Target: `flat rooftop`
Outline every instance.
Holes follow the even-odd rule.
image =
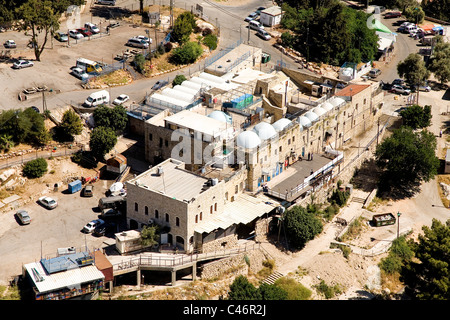
[[[211,71],[220,73],[225,74],[228,72],[227,69],[232,66],[234,67],[244,60],[239,60],[248,53],[249,55],[247,59],[254,53],[261,50],[260,48],[241,43],[240,45],[239,45],[211,64],[206,68],[205,67],[205,72]]]
[[[129,182],[142,188],[166,195],[174,199],[182,201],[184,200],[189,201],[194,198],[195,198],[204,190],[203,188],[208,179],[184,169],[184,162],[173,159],[168,159],[131,180]],[[160,167],[163,173],[161,174],[157,174]]]

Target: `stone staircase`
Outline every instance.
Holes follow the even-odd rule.
[[[264,280],[262,282],[270,285],[275,283],[275,281],[282,277],[284,277],[284,275],[279,272],[276,271],[273,273],[268,277]]]

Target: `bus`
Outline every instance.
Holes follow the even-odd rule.
[[[88,73],[93,72],[101,72],[102,70],[102,68],[100,64],[96,62],[86,59],[82,58],[78,58],[76,63],[76,67],[80,68],[86,72]]]

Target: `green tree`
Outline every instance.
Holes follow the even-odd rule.
[[[7,134],[3,133],[5,134],[0,134],[0,150],[4,150],[2,151],[7,152],[12,148],[13,148],[15,144],[14,143],[13,138],[11,135]]]
[[[172,51],[171,61],[176,64],[186,64],[195,62],[197,58],[201,56],[203,52],[201,45],[196,42],[188,42],[183,45],[183,46],[176,48]]]
[[[133,63],[135,67],[138,72],[143,73],[145,65],[145,56],[142,54],[138,54],[134,56]]]
[[[23,175],[29,178],[38,178],[43,176],[47,171],[48,165],[46,160],[42,158],[37,158],[39,159],[32,160],[26,163],[24,167],[23,168]]]
[[[114,147],[117,142],[117,137],[115,133],[112,128],[100,126],[93,129],[90,136],[89,146],[92,153],[94,157],[98,160],[102,160],[107,153]]]
[[[174,86],[179,85],[183,84],[181,83],[187,80],[185,76],[180,74],[181,75],[177,75],[172,82],[173,87]]]
[[[407,19],[407,20],[417,24],[422,24],[425,17],[425,13],[421,7],[416,4],[415,6],[411,6],[406,8],[405,11],[405,16]]]
[[[283,219],[284,225],[289,243],[296,249],[302,249],[309,240],[311,240],[318,234],[322,231],[323,227],[321,222],[313,213],[308,211],[304,208],[300,206],[295,206],[291,209],[287,210],[285,214]]]
[[[128,117],[126,113],[126,109],[123,106],[119,105],[112,108],[105,106],[101,106],[95,109],[93,115],[96,127],[102,127],[100,126],[111,128],[112,130],[121,132],[126,128]]]
[[[83,125],[79,116],[71,109],[68,109],[63,115],[61,123],[59,126],[59,132],[57,133],[61,134],[63,139],[67,141],[67,140],[72,141],[75,135],[77,135],[81,134],[83,127]]]
[[[433,218],[431,228],[424,225],[422,229],[424,234],[419,234],[418,239],[418,243],[414,242],[411,246],[414,252],[415,259],[412,259],[402,268],[400,280],[403,281],[407,288],[407,292],[417,298],[423,300],[450,300],[450,219],[445,224]]]
[[[381,260],[379,266],[384,272],[388,274],[392,274],[399,273],[403,265],[410,262],[414,255],[414,253],[411,248],[408,244],[405,237],[401,236],[401,237],[397,238],[393,241],[387,257]]]
[[[261,296],[259,290],[252,284],[248,280],[245,276],[241,275],[236,277],[232,284],[230,285],[230,289],[228,295],[228,300],[260,300]]]
[[[431,112],[431,106],[427,105],[424,107],[417,105],[413,105],[408,107],[400,112],[400,116],[402,117],[403,125],[411,127],[413,129],[425,128],[430,126],[432,117]]]
[[[397,70],[400,77],[404,77],[406,82],[410,85],[423,85],[425,81],[429,78],[430,74],[426,67],[423,58],[419,54],[415,53],[411,53],[402,61],[397,65]]]
[[[425,130],[415,133],[411,127],[402,126],[394,131],[392,135],[384,140],[376,149],[375,155],[377,165],[384,170],[380,177],[379,186],[379,190],[390,191],[398,191],[404,195],[410,195],[421,181],[428,181],[436,175],[440,164],[439,159],[435,156],[436,142],[436,137],[431,133]]]
[[[436,43],[433,50],[433,54],[431,57],[431,61],[429,65],[429,70],[434,73],[435,76],[442,84],[450,81],[450,43],[444,42],[442,36],[438,36],[434,38],[436,39]]]
[[[149,226],[144,226],[144,227],[141,231],[141,244],[143,247],[147,247],[152,246],[156,244],[158,244],[160,235],[159,234],[159,229],[156,225],[153,225]]]
[[[173,29],[171,33],[171,36],[175,42],[177,42],[181,44],[185,43],[189,41],[189,37],[196,25],[195,23],[195,19],[194,15],[190,12],[184,12],[178,16],[174,23]]]
[[[285,290],[280,287],[273,284],[272,285],[265,283],[263,283],[259,286],[258,290],[260,294],[261,298],[261,300],[286,300],[288,296],[288,294]]]
[[[218,40],[217,36],[213,34],[207,34],[203,39],[203,44],[207,46],[210,50],[214,50],[217,48],[217,44]]]

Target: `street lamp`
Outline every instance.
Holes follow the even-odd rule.
[[[398,218],[397,225],[397,238],[399,238],[399,221],[401,214],[399,211],[397,214]]]

